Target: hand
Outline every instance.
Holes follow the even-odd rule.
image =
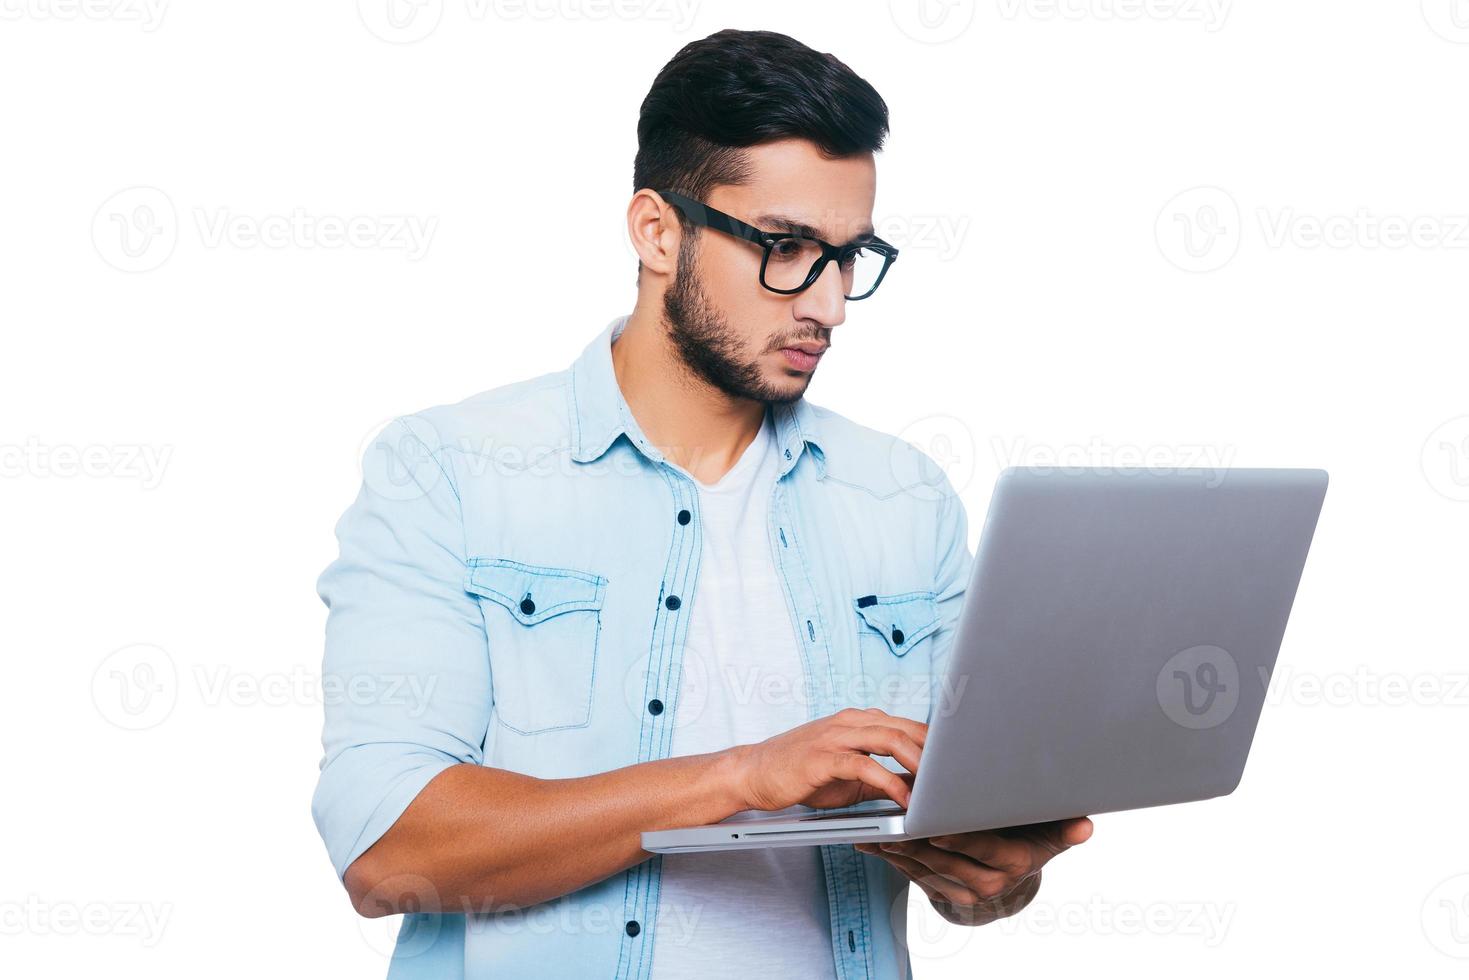
[[[737,794],[745,809],[778,810],[797,804],[818,808],[842,807],[874,799],[890,799],[906,807],[928,728],[927,724],[892,715],[877,708],[846,708],[828,717],[815,720],[762,742],[737,746],[727,751],[736,754]],[[880,764],[872,755],[889,755],[909,770],[900,774]]]
[[[980,925],[1018,912],[1028,904],[1039,889],[1041,868],[1055,855],[1090,838],[1094,827],[1089,817],[1079,818],[994,831],[954,834],[925,839],[854,845],[860,851],[881,857],[922,888],[933,906],[949,921],[963,925]]]

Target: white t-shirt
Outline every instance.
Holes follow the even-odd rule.
[[[770,411],[759,433],[732,468],[715,485],[698,484],[702,555],[684,655],[671,752],[675,756],[712,752],[737,744],[758,742],[808,721],[798,641],[782,590],[768,534],[768,507],[780,464]],[[817,847],[780,847],[734,851],[663,855],[652,963],[652,979],[794,977],[835,980],[824,871]]]

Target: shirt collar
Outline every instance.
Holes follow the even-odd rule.
[[[617,382],[611,355],[612,342],[622,331],[631,315],[623,315],[613,320],[596,335],[571,366],[572,436],[573,459],[579,462],[591,462],[599,458],[620,435],[625,435],[646,456],[657,463],[665,460],[663,453],[647,439],[633,416]],[[825,459],[819,440],[818,425],[813,406],[803,397],[794,402],[772,405],[782,476],[794,466],[808,445],[813,449],[819,475],[824,473]]]

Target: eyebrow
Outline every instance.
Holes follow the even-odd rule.
[[[756,227],[764,230],[779,231],[804,237],[824,240],[824,235],[817,229],[784,215],[776,214],[765,214],[757,217],[754,223]],[[864,243],[874,238],[875,229],[869,225],[846,243],[836,243],[839,247],[843,245]]]

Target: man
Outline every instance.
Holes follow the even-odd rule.
[[[389,977],[908,977],[903,927],[909,880],[954,924],[977,925],[1016,911],[1034,895],[1045,860],[1090,835],[1090,821],[906,842],[892,850],[838,845],[662,856],[640,850],[641,831],[718,821],[739,812],[908,799],[969,571],[965,510],[942,472],[920,451],[809,403],[802,397],[850,302],[869,297],[890,270],[897,250],[872,234],[876,154],[887,132],[887,108],[873,88],[838,61],[778,33],[723,31],[686,46],[659,74],[642,106],[628,229],[640,259],[636,307],[601,330],[571,367],[394,421],[365,454],[363,490],[338,525],[341,555],[323,574],[319,591],[329,607],[325,671],[359,694],[328,706],[314,817],[355,907],[368,916],[407,912]]]

